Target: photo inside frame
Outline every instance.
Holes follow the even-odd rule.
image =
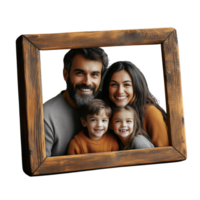
[[[147,46],[139,46],[117,47],[112,47],[104,48],[108,54],[110,58],[111,62],[110,64],[118,60],[128,60],[135,63],[139,67],[148,83],[151,91],[152,91],[155,98],[161,107],[164,107],[163,91],[161,73],[161,69],[159,51],[159,45],[151,45]],[[56,51],[42,51],[43,66],[44,88],[45,101],[46,101],[53,96],[57,94],[60,90],[64,89],[64,84],[61,77],[61,58],[68,50],[60,50]],[[166,107],[165,110],[166,112]]]

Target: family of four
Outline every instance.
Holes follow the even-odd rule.
[[[167,128],[167,116],[164,110],[158,104],[154,96],[150,92],[145,77],[135,65],[127,61],[122,61],[114,63],[107,70],[108,62],[108,57],[102,48],[88,48],[86,49],[71,49],[64,57],[64,64],[63,75],[67,85],[67,89],[48,101],[44,105],[44,121],[45,135],[46,157],[55,156],[101,152],[114,151],[126,149],[137,149],[159,147],[168,146],[169,142]],[[103,76],[103,81],[101,82]]]

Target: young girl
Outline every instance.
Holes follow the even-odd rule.
[[[140,121],[135,110],[130,106],[126,105],[128,106],[122,107],[117,107],[113,109],[113,112],[111,118],[110,127],[118,137],[120,139],[119,144],[119,148],[122,149],[137,149],[150,148],[154,148],[154,145],[150,142],[150,138],[149,137],[141,127]]]

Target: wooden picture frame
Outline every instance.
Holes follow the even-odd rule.
[[[185,160],[187,156],[184,121],[181,85],[180,67],[177,37],[177,31],[173,28],[159,28],[155,29],[122,30],[112,31],[83,32],[69,33],[47,34],[22,35],[16,40],[17,52],[18,84],[19,92],[20,121],[21,131],[22,154],[23,168],[24,172],[29,175],[37,175],[58,173],[83,170],[105,168],[120,166],[154,163]],[[42,84],[41,77],[40,54],[40,50],[66,49],[77,48],[102,47],[113,46],[136,45],[146,45],[161,44],[166,100],[166,105],[168,116],[168,130],[170,138],[170,146],[166,147],[158,147],[151,149],[146,149],[119,151],[111,152],[61,156],[51,157],[46,157],[44,126],[43,117]]]

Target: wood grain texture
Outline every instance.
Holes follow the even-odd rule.
[[[167,73],[165,65],[165,55],[163,49],[163,47],[164,41],[161,45],[162,60],[163,68],[164,85],[165,89],[165,96],[166,104],[167,120],[168,135],[169,141],[169,145],[172,146],[172,141],[171,132],[171,128],[169,112],[168,96],[169,95],[167,89],[167,79],[166,77]]]
[[[187,160],[189,160],[189,152],[188,137],[187,128],[186,113],[185,100],[184,89],[183,74],[182,61],[181,52],[181,48],[179,34],[179,30],[177,30],[177,47],[176,47],[178,50],[179,69],[180,79],[180,85],[182,85],[181,88],[181,97],[180,97],[182,101],[182,107],[181,105],[182,109],[181,108],[182,112],[182,133],[184,140],[184,146],[186,149]]]
[[[172,28],[160,28],[156,29],[145,29],[127,30],[109,31],[87,32],[68,33],[50,34],[25,35],[25,37],[39,49],[42,50],[60,49],[83,48],[114,46],[131,45],[157,44],[162,43],[170,34],[174,29]]]
[[[172,147],[161,147],[163,148],[158,147],[158,148],[149,149],[131,150],[111,152],[101,153],[96,153],[77,155],[73,155],[54,157],[47,157],[40,167],[35,171],[34,175],[47,174],[75,171],[92,169],[107,168],[109,167],[124,166],[142,164],[146,164],[164,162],[183,160],[185,158]]]
[[[29,147],[27,131],[27,124],[26,105],[26,90],[25,85],[24,68],[23,49],[22,42],[22,38],[24,37],[20,37],[16,40],[17,58],[17,66],[18,84],[19,101],[20,115],[20,119],[21,137],[22,155],[22,157],[23,171],[28,174],[31,174],[31,170],[29,152]]]
[[[165,90],[167,98],[166,104],[167,102],[167,111],[168,115],[169,127],[171,135],[171,142],[172,146],[176,149],[186,158],[187,156],[186,144],[185,131],[184,121],[183,104],[182,96],[181,79],[180,67],[179,58],[178,43],[176,30],[174,30],[168,38],[163,42],[162,47],[163,65],[164,69],[165,89]]]
[[[77,33],[46,34],[36,35],[28,35],[22,36],[17,39],[17,56],[18,78],[21,136],[22,148],[23,168],[25,172],[30,175],[36,175],[66,172],[102,168],[130,165],[144,164],[184,160],[187,156],[184,123],[180,70],[178,50],[178,46],[176,30],[172,28],[166,28],[162,29],[150,29],[130,30],[108,31]],[[100,153],[70,156],[46,157],[43,115],[42,86],[41,81],[40,58],[39,49],[54,49],[77,48],[130,45],[161,44],[162,51],[165,86],[169,130],[171,146],[151,149],[134,150]]]
[[[40,57],[41,61],[41,70],[42,84],[42,90],[41,91],[42,95],[43,103],[45,102],[44,87],[44,83],[43,70],[43,66],[42,53],[41,55],[41,59]]]
[[[24,159],[28,161],[25,161],[25,165],[29,165],[24,168],[27,174],[31,174],[40,166],[41,162],[45,159],[46,155],[45,144],[45,139],[43,117],[43,109],[41,76],[40,67],[40,59],[39,50],[24,37],[23,36],[18,39],[17,45],[19,45],[21,49],[21,60],[18,64],[18,71],[21,73],[18,76],[19,88],[20,106],[20,116],[22,116],[21,123],[22,137],[24,137],[24,140],[22,140],[22,146],[24,146],[23,151],[26,150]]]

